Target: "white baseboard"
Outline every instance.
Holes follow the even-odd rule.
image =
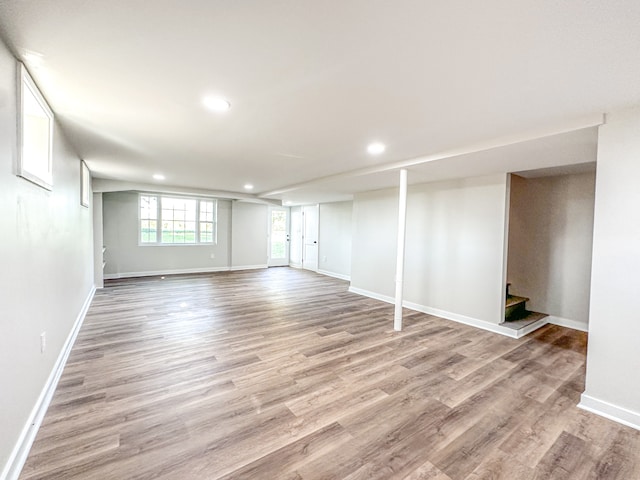
[[[343,280],[350,281],[350,276],[346,275],[319,269],[317,273],[328,276],[336,278]]]
[[[560,326],[568,328],[585,332],[588,332],[588,324],[574,320],[564,318],[551,315],[547,317],[549,323]]]
[[[302,263],[291,262],[290,264],[289,262],[289,267],[295,268],[302,269]]]
[[[578,407],[582,409],[635,429],[640,431],[640,413],[633,411],[627,409],[593,397],[585,393],[583,393]]]
[[[139,277],[183,274],[200,273],[210,273],[228,271],[246,270],[267,268],[266,264],[263,265],[254,265],[227,267],[229,266],[221,267],[197,268],[181,269],[174,269],[153,271],[133,272],[124,272],[116,274],[104,274],[104,280]]]
[[[229,268],[228,270],[234,271],[251,270],[260,269],[264,269],[268,268],[268,264],[261,264],[259,265],[252,265],[234,266]]]
[[[363,289],[356,287],[350,286],[348,290],[349,292],[354,293],[385,302],[388,303],[394,304],[395,300],[393,297],[381,294]]]
[[[434,308],[418,304],[412,302],[404,301],[402,306],[409,309],[417,311],[474,327],[513,338],[519,338],[542,326],[548,322],[534,323],[531,329],[519,331],[503,326],[499,324],[495,324],[463,315]],[[395,298],[351,286],[349,289],[350,292],[358,294],[393,304],[395,303]]]
[[[19,476],[40,426],[48,408],[67,360],[95,293],[97,288],[92,287],[59,354],[55,364],[34,406],[10,456],[0,475],[1,480],[16,480]]]

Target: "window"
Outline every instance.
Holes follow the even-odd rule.
[[[199,241],[202,243],[212,243],[214,238],[214,202],[210,201],[200,201],[199,226]]]
[[[81,205],[85,207],[89,207],[90,199],[91,183],[91,179],[90,172],[85,162],[81,160],[80,165],[81,170],[80,173],[80,193],[81,191],[80,200]]]
[[[169,244],[173,245],[186,244],[210,244],[216,242],[216,201],[207,199],[179,197],[168,197],[157,195],[140,195],[140,244],[146,245],[153,244]]]
[[[158,239],[157,236],[157,230],[158,200],[156,196],[144,196],[140,195],[140,243],[157,243]]]
[[[24,66],[20,63],[19,102],[18,111],[19,115],[18,128],[18,175],[44,188],[51,190],[53,185],[52,148],[54,119],[53,114]]]

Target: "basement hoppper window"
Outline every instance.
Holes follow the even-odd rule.
[[[18,175],[48,190],[52,190],[53,184],[53,173],[52,150],[54,117],[52,112],[38,88],[23,64],[19,64],[18,103]]]

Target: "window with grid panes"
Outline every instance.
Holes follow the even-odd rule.
[[[144,245],[155,244],[175,245],[186,244],[211,244],[216,242],[216,212],[217,204],[215,200],[199,198],[175,197],[140,194],[140,243]]]

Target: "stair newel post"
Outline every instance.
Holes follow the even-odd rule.
[[[397,257],[395,282],[396,286],[395,293],[394,330],[398,331],[402,331],[402,313],[403,291],[404,264],[405,250],[406,216],[407,192],[407,169],[400,169],[400,175],[398,220],[397,243]]]

